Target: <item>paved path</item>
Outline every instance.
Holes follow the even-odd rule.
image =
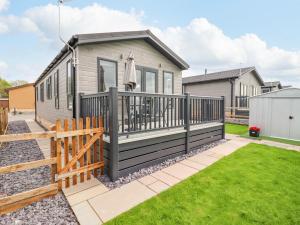
[[[108,189],[95,178],[89,181],[67,189],[63,190],[77,218],[81,225],[91,225],[102,224],[135,206],[156,195],[174,185],[214,163],[223,157],[230,154],[239,148],[248,144],[250,140],[245,139],[243,140],[231,140],[225,143],[219,145],[206,151],[174,164],[168,167],[158,171],[115,189],[111,190]]]
[[[252,143],[263,144],[276,147],[282,148],[290,150],[299,151],[300,153],[300,146],[299,146],[288,144],[277,142],[266,140],[256,140],[248,138],[244,138],[237,135],[227,134],[226,133],[226,137],[227,139],[236,140],[243,140],[247,139],[248,140]]]
[[[39,124],[35,122],[34,117],[34,113],[25,113],[21,114],[17,114],[15,115],[9,114],[9,121],[17,121],[22,120],[26,121],[27,124],[31,132],[41,132],[45,131]],[[40,140],[36,140],[40,149],[42,152],[45,158],[50,158],[50,140],[48,139],[38,139]]]

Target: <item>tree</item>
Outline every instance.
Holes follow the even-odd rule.
[[[11,87],[11,84],[7,81],[4,79],[3,80],[0,76],[0,97],[8,97],[8,94],[5,89]]]
[[[23,85],[29,83],[27,81],[23,80],[14,80],[16,81],[11,81],[11,86],[14,86],[12,87]]]

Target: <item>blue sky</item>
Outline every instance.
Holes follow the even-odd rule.
[[[113,30],[124,29],[152,28],[161,39],[169,45],[174,46],[174,50],[191,64],[191,70],[185,73],[189,75],[202,72],[205,67],[211,70],[225,69],[242,65],[255,65],[266,80],[279,79],[288,84],[300,85],[300,70],[298,65],[300,58],[300,12],[300,2],[296,0],[277,1],[265,0],[240,1],[234,0],[219,1],[215,0],[208,1],[190,0],[183,1],[177,0],[168,1],[164,0],[104,0],[100,1],[80,0],[74,0],[66,3],[71,14],[78,9],[82,15],[82,20],[88,20],[89,15],[85,14],[83,8],[90,7],[99,10],[108,10],[108,16],[102,19],[100,15],[90,15],[107,24],[112,24]],[[0,74],[11,80],[20,79],[27,79],[32,82],[62,47],[55,39],[55,27],[57,16],[55,12],[50,10],[49,4],[55,5],[57,1],[35,0],[0,0]],[[93,31],[98,32],[108,31],[105,25],[96,26],[90,30],[73,24],[65,24],[66,36],[69,37],[73,32],[78,33]],[[123,21],[118,20],[118,16],[113,16],[114,11],[122,13],[136,21],[136,25],[127,24],[122,26]],[[188,52],[190,47],[180,42],[194,40],[194,46],[199,46],[199,51],[203,49],[202,53]],[[214,41],[206,50],[207,42],[212,36]],[[1,1],[10,3],[1,9]],[[38,12],[45,12],[45,19]],[[40,6],[39,10],[31,10],[36,8]],[[66,11],[65,16],[69,16]]]

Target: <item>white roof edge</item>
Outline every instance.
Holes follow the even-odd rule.
[[[279,92],[288,90],[295,89],[300,91],[300,88],[292,87],[288,88],[285,88],[274,91],[269,92],[260,94],[261,95],[252,96],[248,98],[254,98],[263,96]]]

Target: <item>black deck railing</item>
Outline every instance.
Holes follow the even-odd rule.
[[[116,117],[118,121],[113,121],[114,127],[117,131],[118,135],[126,135],[136,133],[165,129],[184,127],[186,128],[193,125],[211,122],[224,122],[224,97],[206,97],[190,96],[189,94],[181,95],[173,95],[157,94],[130,92],[118,92],[116,88],[111,88],[109,92],[93,94],[91,95],[81,95],[81,117],[92,116],[96,116],[100,115],[103,117],[105,133],[109,134],[110,125],[109,121]],[[111,114],[115,114],[114,118]]]
[[[224,99],[221,97],[206,97],[190,96],[190,125],[199,124],[210,122],[213,122],[222,121],[223,117]]]
[[[104,93],[100,93],[85,95],[81,94],[80,97],[81,98],[80,103],[80,113],[83,118],[90,116],[97,116],[101,115],[103,119],[103,126],[106,134],[109,130],[109,92],[102,92]]]

